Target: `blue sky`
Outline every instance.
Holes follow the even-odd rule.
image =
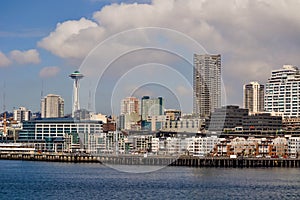
[[[66,76],[79,66],[75,66],[43,49],[37,47],[37,42],[47,35],[55,28],[57,23],[72,19],[78,19],[82,17],[91,18],[92,14],[108,2],[83,0],[77,1],[70,0],[58,1],[47,0],[43,1],[34,0],[24,1],[13,0],[11,1],[2,1],[0,8],[0,52],[7,54],[13,50],[17,49],[23,51],[37,48],[40,55],[41,62],[37,64],[19,64],[15,63],[11,66],[0,68],[1,72],[1,79],[0,83],[1,87],[1,110],[3,110],[3,94],[5,91],[5,102],[7,110],[12,110],[14,107],[25,106],[34,111],[38,111],[42,87],[44,95],[51,93],[56,93],[62,95],[66,102],[66,112],[70,111],[71,95],[65,91],[72,89],[72,82]],[[61,70],[57,77],[42,78],[38,76],[40,71],[44,66],[59,66]],[[5,84],[5,90],[3,90]]]
[[[33,111],[39,111],[40,107],[41,90],[44,96],[50,93],[59,94],[65,99],[65,113],[71,113],[72,95],[72,80],[68,78],[69,74],[79,68],[85,73],[82,90],[96,90],[94,102],[97,112],[111,114],[110,104],[115,103],[114,107],[119,107],[119,100],[131,94],[161,96],[167,95],[166,100],[168,108],[178,104],[179,99],[184,108],[183,112],[191,112],[191,95],[190,86],[192,69],[191,65],[193,53],[209,53],[222,55],[222,77],[226,104],[242,105],[242,90],[243,84],[253,81],[258,81],[263,84],[267,81],[272,69],[279,69],[285,64],[300,65],[300,12],[300,2],[284,0],[223,1],[215,0],[149,0],[137,1],[75,0],[46,0],[42,1],[34,0],[19,1],[12,0],[0,2],[0,110],[3,111],[4,93],[6,110],[11,111],[15,107],[25,106]],[[135,54],[137,48],[153,47],[164,48],[165,53],[160,53],[162,49],[147,53],[140,51]],[[109,102],[110,96],[106,97],[102,95],[111,95],[107,88],[117,91],[116,100]],[[97,85],[102,72],[109,72],[103,80],[107,80],[101,85]],[[88,96],[83,92],[81,99],[82,107],[86,107]],[[161,89],[150,91],[152,83],[154,89],[161,83]],[[155,32],[144,27],[156,27]],[[111,61],[118,66],[106,66]],[[152,61],[147,58],[152,58],[156,63],[148,65]],[[139,78],[145,76],[144,83]],[[169,56],[174,53],[178,56]],[[162,88],[169,89],[163,92]],[[94,53],[89,52],[94,49]],[[161,77],[161,73],[166,76]],[[157,81],[149,84],[153,80]]]

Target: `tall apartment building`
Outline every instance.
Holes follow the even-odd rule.
[[[266,84],[265,97],[265,111],[268,112],[280,115],[284,118],[289,118],[300,117],[300,73],[298,68],[294,66],[290,65],[284,65],[282,69],[272,70],[271,75]]]
[[[64,116],[64,101],[62,97],[58,95],[53,94],[49,94],[41,100],[41,117],[44,118],[59,118]]]
[[[193,113],[202,117],[206,117],[217,108],[221,107],[221,55],[200,55],[194,54],[194,60],[193,83]]]
[[[31,119],[31,111],[24,107],[20,107],[20,108],[14,110],[13,114],[14,120],[19,122],[28,121]]]
[[[155,98],[151,98],[151,100],[149,96],[143,96],[141,102],[141,114],[142,120],[147,120],[148,118],[148,116],[152,116],[163,115],[164,113],[164,99],[161,97]]]
[[[139,99],[138,99],[135,97],[128,97],[124,99],[121,102],[121,114],[128,114],[135,113],[139,114]]]
[[[135,97],[127,97],[121,101],[121,114],[119,118],[119,127],[120,129],[133,130],[139,129],[140,125],[139,127],[138,123],[140,120],[140,115],[139,117],[140,109],[140,104],[139,99],[138,99]]]
[[[250,82],[249,84],[245,84],[243,87],[243,94],[244,92],[243,101],[243,107],[249,110],[249,113],[254,113],[252,114],[263,112],[264,110],[264,85],[262,85],[257,82]]]

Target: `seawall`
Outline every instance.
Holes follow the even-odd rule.
[[[0,159],[5,160],[20,160],[37,161],[60,162],[90,163],[97,163],[113,165],[113,164],[124,165],[149,165],[172,166],[204,167],[239,168],[266,167],[272,167],[295,168],[300,168],[300,159],[296,159],[288,158],[284,159],[278,158],[239,158],[217,157],[204,157],[182,156],[178,157],[164,156],[150,156],[146,157],[137,155],[118,155],[120,156],[112,155],[103,156],[95,155],[88,155],[66,154],[47,154],[13,153],[0,153]]]

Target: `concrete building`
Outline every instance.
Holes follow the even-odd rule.
[[[182,119],[173,121],[169,120],[167,120],[162,128],[163,131],[170,132],[185,132],[196,133],[200,131],[204,122],[203,120],[196,118],[193,118],[189,119]]]
[[[125,146],[127,146],[126,151],[128,151],[130,153],[139,153],[143,154],[144,153],[151,152],[151,144],[153,136],[151,135],[133,135],[127,137]]]
[[[299,131],[300,129],[300,117],[296,117],[298,118],[287,118],[283,119],[282,124],[283,122],[283,129],[288,130],[290,130],[295,131],[295,130]]]
[[[139,99],[138,99],[135,97],[127,97],[121,101],[121,114],[128,114],[135,113],[139,114],[140,108],[140,106]]]
[[[248,109],[250,114],[255,113],[259,113],[264,111],[264,85],[262,85],[257,82],[250,82],[249,84],[245,84],[243,87],[243,94],[244,92],[243,100],[243,104],[244,108]]]
[[[244,155],[245,146],[247,146],[247,140],[244,138],[237,137],[233,139],[232,140],[230,144],[230,150],[232,153],[232,155]]]
[[[59,118],[64,116],[64,101],[62,97],[58,95],[53,94],[49,94],[41,100],[41,117],[44,118]]]
[[[200,55],[194,54],[194,60],[193,83],[193,113],[198,116],[202,117],[206,117],[217,108],[221,107],[221,55]]]
[[[298,158],[300,154],[300,137],[292,136],[291,135],[287,135],[286,137],[288,142],[288,152],[287,150],[289,157],[295,158]]]
[[[168,115],[168,118],[172,121],[179,120],[181,117],[181,112],[180,110],[172,109],[166,109],[164,112],[167,117]]]
[[[220,140],[221,139],[215,136],[210,136],[212,137],[192,137],[192,141],[188,148],[189,154],[190,155],[197,156],[201,157],[206,156],[212,153],[213,152],[216,145]]]
[[[276,156],[283,157],[287,156],[288,152],[288,142],[286,138],[282,137],[278,137],[274,139],[273,139],[272,143],[269,146],[269,156]]]
[[[124,130],[140,130],[140,123],[139,125],[140,119],[140,115],[137,114],[139,113],[131,112],[133,113],[121,114],[119,117],[119,124],[118,122],[119,129]]]
[[[140,115],[139,117],[140,109],[140,104],[139,99],[138,99],[135,97],[127,97],[121,101],[121,114],[119,118],[119,128],[121,129],[130,130],[135,129],[133,130],[140,129],[139,126],[138,122],[140,121]]]
[[[20,122],[27,121],[31,119],[31,111],[24,107],[19,107],[19,108],[14,110],[13,115],[15,121]]]
[[[141,119],[143,120],[147,120],[149,116],[153,116],[162,115],[164,114],[164,99],[161,97],[155,98],[151,98],[148,96],[143,96],[141,100]]]
[[[100,113],[89,113],[89,120],[94,121],[102,121],[103,123],[107,123],[107,116]]]
[[[151,115],[153,116],[148,116],[147,122],[150,123],[151,123],[150,126],[151,127],[150,130],[153,131],[157,131],[162,129],[164,125],[167,121],[170,121],[169,116],[163,115]]]
[[[184,139],[171,137],[168,137],[163,140],[160,140],[159,149],[159,154],[164,155],[170,155],[174,156],[175,155],[180,155],[184,154],[187,148],[187,145]]]
[[[284,118],[293,118],[300,117],[300,76],[299,70],[297,67],[290,65],[284,65],[282,69],[274,70],[271,72],[271,76],[266,84],[265,97],[265,112],[275,113],[282,116]]]

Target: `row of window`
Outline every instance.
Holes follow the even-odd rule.
[[[76,127],[82,128],[89,127],[100,127],[98,126],[102,127],[102,124],[36,124],[36,127],[43,128],[47,128],[45,127],[52,128],[64,128],[71,127],[69,128],[73,127],[71,128]]]

